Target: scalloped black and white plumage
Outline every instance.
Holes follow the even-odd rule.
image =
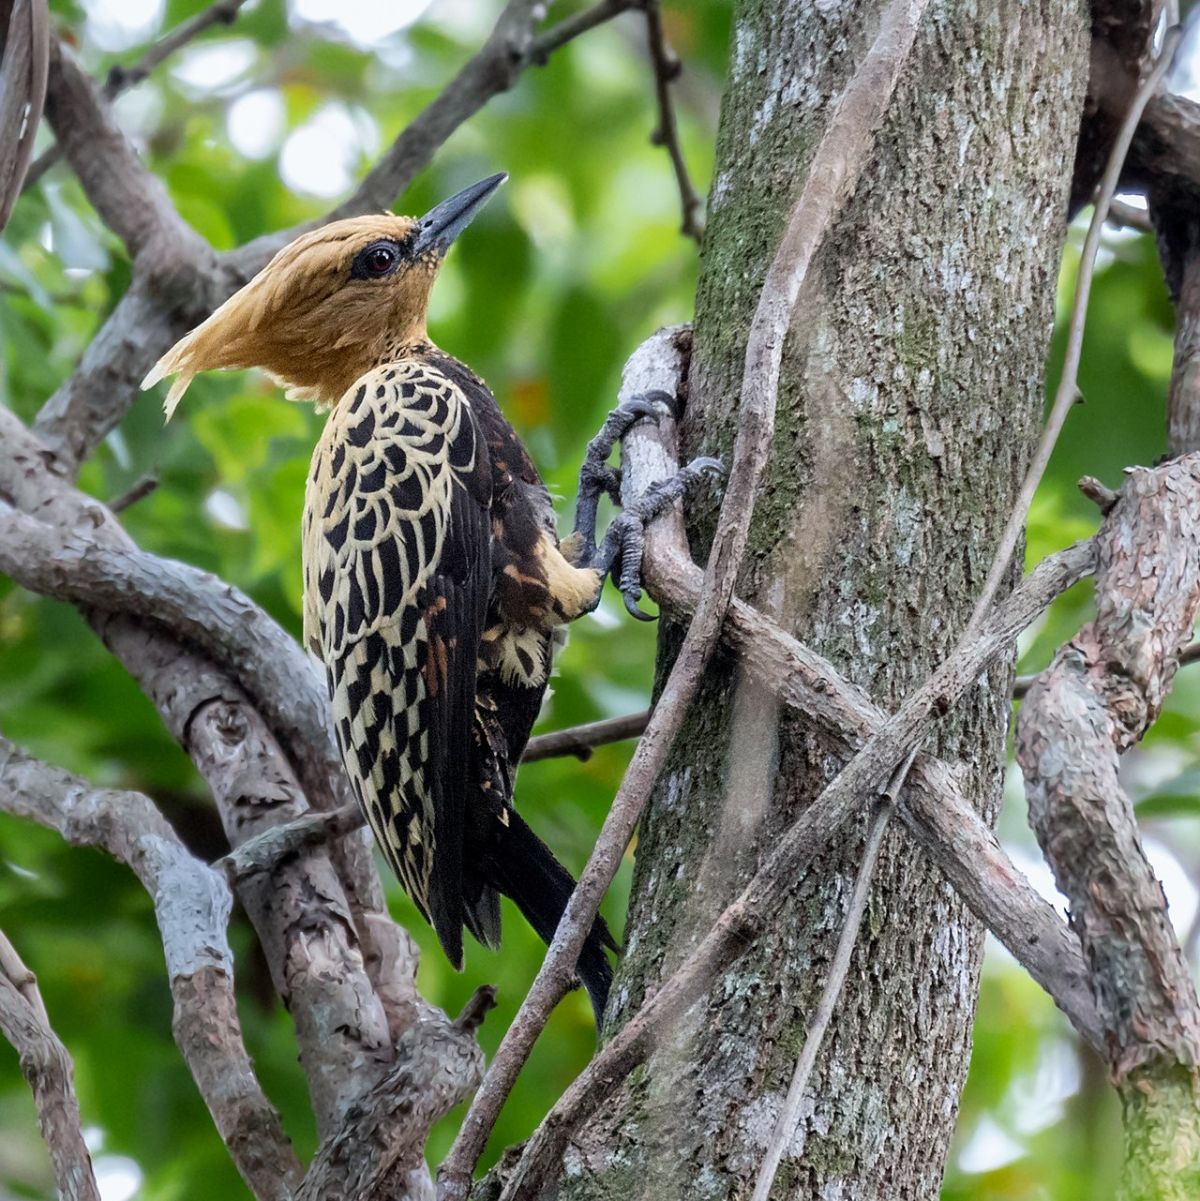
[[[260,366],[287,389],[287,395],[332,410],[314,453],[306,494],[303,537],[305,642],[325,665],[338,744],[350,780],[386,860],[435,931],[453,965],[462,967],[464,926],[492,947],[500,941],[499,895],[509,895],[544,940],[552,939],[575,881],[512,807],[515,773],[545,692],[556,629],[594,607],[602,581],[599,569],[575,566],[559,546],[550,499],[527,453],[482,379],[429,342],[424,323],[429,292],[447,246],[504,179],[496,175],[466,189],[419,219],[378,214],[338,221],[302,235],[160,360],[143,385],[176,376],[165,403],[169,416],[197,372]],[[596,919],[577,966],[600,1021],[611,980],[607,949],[615,946],[603,919]]]
[[[555,629],[591,606],[600,583],[595,570],[572,567],[559,550],[549,498],[528,457],[481,379],[427,343],[393,350],[394,360],[369,371],[333,410],[313,456],[304,512],[305,638],[326,666],[338,742],[356,794],[387,861],[424,915],[431,921],[450,960],[461,968],[463,925],[488,946],[499,944],[499,893],[509,895],[548,942],[575,883],[513,809],[514,774],[545,692]],[[604,947],[613,943],[602,922],[597,923],[579,968],[598,1012],[602,1011],[611,974]]]

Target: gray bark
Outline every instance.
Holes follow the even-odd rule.
[[[831,660],[886,708],[894,708],[945,656],[966,623],[1023,472],[1037,426],[1072,159],[1087,71],[1086,8],[976,0],[933,6],[861,187],[825,246],[799,304],[784,361],[775,446],[739,592]],[[889,834],[845,994],[817,1065],[799,1133],[784,1158],[773,1197],[936,1197],[967,1061],[983,936],[939,873],[898,830]],[[720,981],[581,1136],[565,1158],[559,1194],[573,1198],[720,1198],[748,1196],[831,955],[861,847],[862,828],[807,872],[773,928]],[[765,269],[830,107],[871,38],[878,5],[742,2],[738,12],[699,292],[686,449],[729,455],[747,330]],[[794,720],[728,663],[718,663],[678,742],[641,835],[633,899],[611,1022],[624,1022],[745,883],[781,831],[839,769],[842,754]],[[960,764],[963,793],[989,823],[999,803],[1011,666],[995,671],[939,728],[934,752]],[[695,546],[711,532],[712,509],[696,512]],[[664,662],[678,634],[664,630]]]

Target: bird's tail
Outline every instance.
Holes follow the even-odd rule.
[[[513,900],[533,928],[547,944],[551,942],[576,883],[572,876],[515,810],[509,810],[503,835],[486,859],[485,872],[490,885]],[[597,915],[580,955],[576,971],[591,1000],[598,1029],[601,1023],[612,980],[612,968],[605,949],[617,950],[617,946],[603,918]]]

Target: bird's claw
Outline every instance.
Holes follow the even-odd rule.
[[[597,435],[589,442],[581,468],[576,513],[575,531],[580,537],[584,547],[595,549],[595,529],[599,497],[606,495],[619,505],[621,472],[607,463],[613,450],[635,424],[643,419],[657,422],[663,415],[675,412],[675,402],[666,392],[654,391],[633,396],[609,413]]]
[[[706,477],[724,476],[724,467],[720,460],[703,456],[692,461],[680,469],[674,476],[655,485],[614,519],[606,532],[604,542],[597,554],[597,565],[604,574],[610,574],[623,599],[627,611],[638,620],[653,621],[653,615],[646,613],[637,604],[642,595],[641,573],[646,527],[677,500],[682,498]]]
[[[613,502],[619,504],[621,476],[620,470],[605,463],[585,459],[580,469],[580,497],[607,495]]]
[[[638,421],[649,420],[655,423],[665,414],[671,414],[675,411],[673,398],[663,391],[633,395],[617,408],[609,412],[600,430],[589,443],[585,453],[585,465],[604,465],[615,447]]]

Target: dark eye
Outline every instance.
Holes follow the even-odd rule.
[[[399,261],[398,247],[392,242],[377,242],[367,247],[356,256],[352,269],[352,277],[362,279],[377,279],[386,277],[394,271]]]

